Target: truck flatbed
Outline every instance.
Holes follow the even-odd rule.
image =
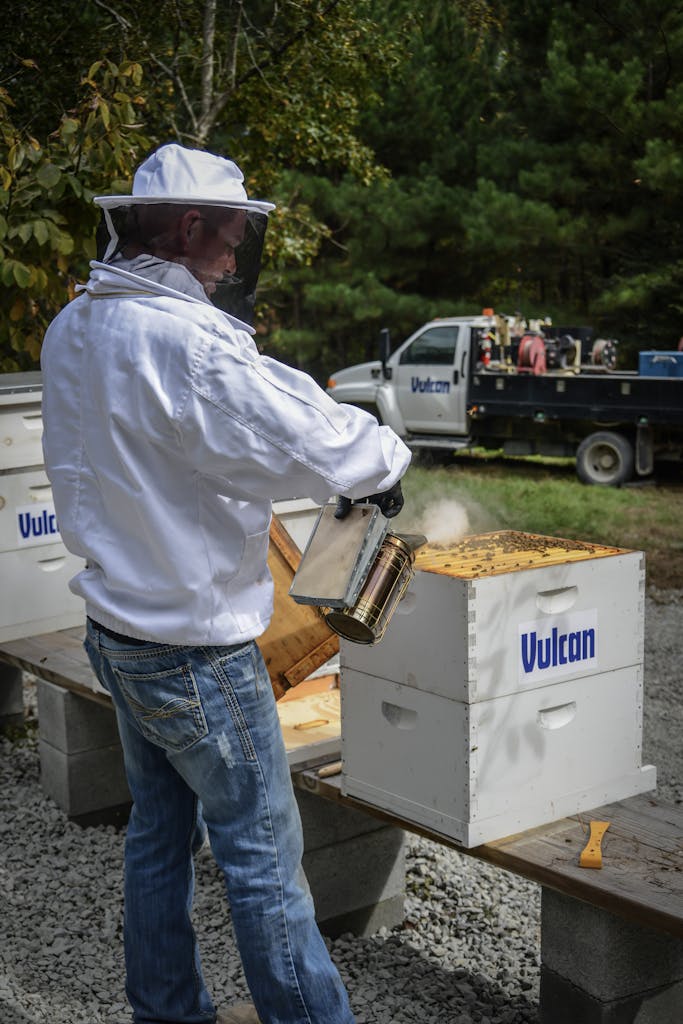
[[[537,419],[569,419],[608,423],[617,418],[620,423],[629,422],[637,426],[653,424],[683,425],[683,388],[680,380],[674,378],[642,377],[634,373],[582,374],[571,373],[535,375],[528,373],[496,371],[475,371],[472,375],[470,393],[470,414],[477,418],[489,414]]]

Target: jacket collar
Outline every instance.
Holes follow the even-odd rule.
[[[85,292],[93,298],[127,297],[157,295],[170,297],[196,304],[207,305],[218,314],[224,317],[235,329],[245,331],[251,335],[256,333],[253,327],[214,306],[205,295],[201,286],[183,266],[146,257],[126,262],[134,266],[134,270],[129,270],[120,265],[103,263],[95,260],[90,262],[91,273],[88,282],[77,286],[76,292]],[[163,283],[164,279],[172,282],[176,287]],[[144,259],[149,260],[148,264],[139,261]],[[169,267],[168,272],[164,273],[164,267]]]

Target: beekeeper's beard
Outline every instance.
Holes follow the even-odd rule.
[[[224,276],[216,285],[216,289],[210,297],[211,302],[217,307],[249,325],[253,324],[256,288],[261,266],[262,251],[268,218],[265,214],[249,211],[243,242],[235,249],[236,269],[234,274]]]

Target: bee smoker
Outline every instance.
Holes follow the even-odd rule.
[[[427,540],[423,536],[388,533],[389,521],[381,512],[378,506],[370,504],[353,505],[345,519],[334,519],[335,506],[331,504],[323,507],[307,545],[289,591],[290,595],[299,603],[319,606],[330,628],[339,635],[353,642],[370,645],[380,641],[397,606],[412,580],[415,551]]]

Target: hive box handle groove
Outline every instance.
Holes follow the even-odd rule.
[[[418,715],[416,711],[385,701],[383,701],[381,706],[382,714],[389,724],[399,729],[407,730],[415,728],[417,721]]]
[[[567,611],[575,604],[578,594],[578,589],[575,585],[557,589],[539,592],[536,598],[536,605],[540,611],[549,614],[556,614]]]
[[[537,721],[540,727],[545,729],[552,730],[559,729],[569,724],[574,718],[576,714],[576,702],[572,701],[565,704],[550,708],[540,709],[537,714]]]

